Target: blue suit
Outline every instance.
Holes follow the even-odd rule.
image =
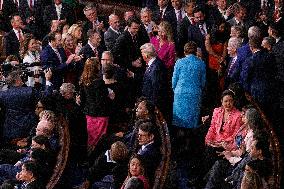
[[[37,99],[36,98],[32,88],[30,87],[10,87],[8,90],[0,92],[0,104],[2,104],[4,109],[5,115],[3,122],[2,132],[3,136],[1,137],[3,142],[9,142],[11,139],[27,137],[32,127],[36,125],[37,121],[36,114],[35,116],[34,110]]]
[[[65,52],[63,48],[58,48],[58,51],[62,60],[60,63],[60,60],[50,45],[47,45],[43,50],[40,55],[41,62],[43,69],[51,68],[52,70],[52,81],[51,81],[54,85],[55,89],[58,89],[61,85],[63,82],[63,77],[64,73],[67,69],[67,65],[66,62],[67,58]]]
[[[174,70],[172,81],[172,87],[174,92],[173,115],[173,125],[180,127],[191,128],[196,128],[198,125],[201,103],[202,95],[202,91],[205,85],[206,79],[206,67],[204,62],[194,55],[190,55],[178,60],[175,65]]]
[[[237,50],[237,59],[235,64],[236,64],[235,68],[232,73],[230,77],[231,79],[231,81],[238,82],[239,81],[243,88],[245,84],[244,83],[243,79],[240,75],[240,74],[245,66],[244,64],[245,64],[246,59],[252,55],[250,48],[248,43],[244,45]]]
[[[150,66],[146,69],[143,80],[142,95],[146,97],[147,97],[147,99],[153,102],[162,112],[165,116],[165,110],[165,106],[168,102],[168,97],[167,92],[168,94],[167,85],[167,71],[164,64],[163,63],[159,58],[156,58]]]

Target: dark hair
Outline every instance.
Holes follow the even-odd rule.
[[[87,32],[87,37],[90,38],[95,34],[98,34],[100,37],[100,34],[96,31],[92,29],[89,29]]]
[[[131,27],[132,23],[140,24],[140,20],[135,16],[130,17],[127,21],[127,26],[130,27]]]
[[[23,165],[26,169],[28,171],[32,173],[34,178],[39,178],[40,174],[39,176],[39,169],[37,163],[36,163],[32,161],[27,161],[23,163]]]
[[[278,23],[274,23],[272,22],[269,26],[269,27],[272,31],[275,36],[278,37],[279,37],[281,32],[283,31],[281,31],[281,27]]]
[[[261,39],[258,37],[251,37],[249,40],[249,46],[252,48],[256,48],[257,49],[261,48]]]
[[[271,154],[269,148],[269,141],[268,137],[269,137],[267,132],[263,131],[256,131],[258,132],[254,133],[254,140],[256,141],[255,146],[255,147],[257,150],[261,150],[262,152],[262,156],[266,158],[270,158],[271,156]]]
[[[142,180],[136,177],[131,177],[127,182],[124,188],[125,189],[144,189],[144,184]]]
[[[205,12],[203,8],[199,6],[196,6],[193,11],[193,13],[202,12],[205,16]]]
[[[106,79],[110,79],[114,77],[115,72],[114,67],[115,69],[115,66],[111,64],[108,64],[104,66],[103,69],[103,73]]]
[[[235,99],[235,93],[231,90],[227,90],[223,91],[223,92],[221,96],[221,100],[222,99],[226,96],[228,96],[226,95],[233,97],[231,98]]]
[[[48,138],[46,136],[40,135],[36,135],[38,136],[34,136],[32,139],[32,140],[41,145],[46,145],[44,146],[48,149],[50,147],[50,143]]]
[[[249,126],[253,131],[257,130],[261,130],[265,127],[264,126],[263,120],[259,112],[254,108],[251,108],[247,109],[246,113],[246,117],[248,121]]]
[[[146,172],[145,169],[145,162],[142,156],[138,154],[134,154],[130,157],[128,165],[128,175],[131,176],[130,173],[130,166],[131,160],[133,160],[135,158],[139,160],[141,166],[142,174],[143,175],[145,176]]]
[[[151,122],[144,122],[140,124],[138,128],[144,132],[149,132],[147,133],[151,134],[155,135],[155,125]]]
[[[34,148],[33,150],[32,148],[31,157],[35,163],[37,163],[39,165],[47,164],[48,162],[48,155],[46,150],[39,148]]]
[[[6,79],[7,83],[9,86],[13,86],[15,85],[17,80],[20,79],[21,79],[21,71],[17,70],[15,70],[8,74],[8,77]]]
[[[49,33],[47,37],[48,41],[48,42],[55,41],[55,36],[58,34],[62,34],[59,32],[53,32]]]
[[[247,163],[248,168],[249,167],[254,171],[262,178],[264,178],[270,175],[271,173],[271,161],[267,160],[268,161],[264,160],[253,160]]]
[[[54,97],[50,96],[42,96],[39,101],[40,101],[40,102],[43,106],[45,111],[46,110],[50,110],[54,112],[55,112],[56,108],[56,99],[55,101]]]

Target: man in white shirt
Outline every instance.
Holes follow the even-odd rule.
[[[171,0],[171,3],[174,9],[176,16],[178,25],[180,23],[181,23],[182,20],[186,15],[182,2],[182,0]]]
[[[109,17],[109,22],[110,26],[106,32],[104,34],[104,41],[107,48],[107,50],[112,50],[113,47],[115,43],[117,38],[118,38],[121,33],[120,26],[120,20],[118,16],[114,14],[111,14]]]

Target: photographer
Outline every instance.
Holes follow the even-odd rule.
[[[21,77],[22,73],[19,69],[8,74],[6,81],[8,85],[8,89],[5,91],[0,91],[0,104],[2,105],[1,110],[4,115],[3,124],[1,127],[2,129],[2,136],[0,137],[2,140],[2,144],[11,144],[12,140],[17,141],[18,138],[23,138],[28,136],[31,129],[37,123],[37,119],[34,110],[39,97],[40,92],[31,87],[25,87]],[[51,79],[52,74],[50,70],[47,70],[46,75],[47,85]],[[45,90],[50,90],[50,87],[46,87]]]

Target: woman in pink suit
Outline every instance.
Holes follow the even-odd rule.
[[[175,45],[173,41],[173,35],[171,25],[167,22],[163,21],[159,24],[158,29],[158,36],[153,36],[150,41],[154,46],[159,58],[162,60],[168,70],[172,70],[174,66],[176,59]]]
[[[242,124],[241,116],[241,112],[235,108],[234,103],[234,95],[233,91],[225,90],[222,95],[221,102],[222,102],[222,106],[218,108],[215,108],[213,114],[210,127],[206,136],[205,141],[206,145],[210,147],[218,148],[221,147],[225,149],[225,150],[229,150],[236,149],[237,147],[234,141],[236,135],[239,129]]]

